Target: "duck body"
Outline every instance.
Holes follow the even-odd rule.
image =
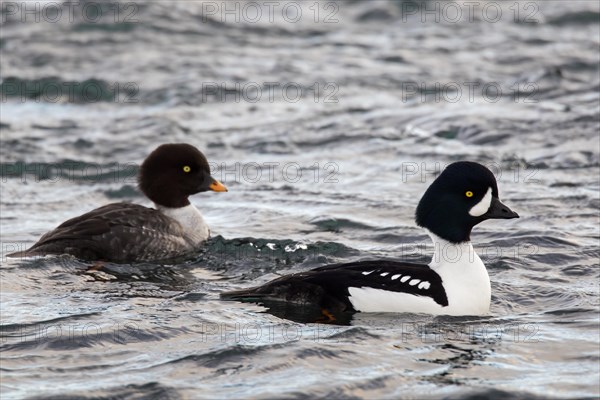
[[[121,262],[137,262],[163,260],[187,255],[200,248],[203,242],[209,238],[211,232],[198,209],[189,202],[188,196],[206,190],[227,191],[222,184],[211,177],[206,159],[195,147],[185,144],[169,144],[160,146],[145,160],[140,169],[139,183],[142,190],[149,198],[155,202],[156,208],[149,208],[141,205],[128,203],[114,203],[106,205],[66,221],[53,230],[45,234],[31,247],[25,251],[9,254],[8,257],[28,257],[55,254],[69,254],[83,260]]]
[[[186,232],[182,224],[159,210],[129,203],[112,203],[66,221],[53,230],[42,236],[39,241],[26,251],[9,255],[13,257],[27,257],[54,254],[69,254],[83,260],[122,262],[133,262],[163,260],[185,255],[198,249],[209,236],[209,230],[203,220],[190,232]]]
[[[342,312],[391,312],[422,313],[434,315],[484,315],[489,313],[491,298],[491,286],[487,270],[471,244],[470,234],[473,227],[484,220],[518,218],[517,214],[499,201],[496,179],[485,166],[471,162],[457,162],[448,166],[426,191],[417,207],[416,224],[426,229],[433,241],[434,249],[432,260],[428,265],[386,260],[372,260],[322,266],[312,270],[281,277],[258,287],[229,292],[222,295],[225,299],[260,303],[268,306],[273,301],[322,308],[324,315]]]
[[[283,301],[301,306],[314,305],[334,313],[347,312],[398,312],[421,313],[436,315],[484,315],[489,312],[491,297],[491,286],[487,270],[469,242],[457,246],[439,239],[434,244],[434,257],[429,265],[389,260],[368,260],[349,263],[328,265],[304,272],[282,277],[257,288],[230,292],[224,295],[227,299],[265,303]],[[450,259],[443,254],[452,254]]]

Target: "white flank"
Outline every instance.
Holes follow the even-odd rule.
[[[431,298],[426,296],[417,296],[405,293],[390,291],[368,287],[349,287],[348,290],[350,294],[349,300],[356,310],[364,312],[405,312],[416,313],[443,314],[442,307]]]
[[[476,217],[485,214],[489,209],[491,204],[492,198],[492,189],[493,188],[489,187],[486,193],[480,201],[469,210],[469,214]]]

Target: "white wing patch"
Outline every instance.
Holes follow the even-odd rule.
[[[480,201],[469,210],[469,215],[476,217],[480,216],[486,213],[489,209],[491,204],[492,198],[492,189],[493,188],[489,187],[486,193]]]
[[[367,275],[371,274],[371,273],[375,271],[369,271],[367,272],[362,272],[362,274],[366,276]]]
[[[391,279],[391,280],[395,280],[399,278],[401,275],[402,274],[396,274],[392,276]]]
[[[420,282],[420,279],[412,279],[409,283],[409,285],[413,286]]]
[[[423,289],[426,290],[430,288],[430,283],[427,281],[422,281],[418,286],[419,289]]]
[[[410,279],[411,277],[408,275],[405,276],[401,278],[401,282],[404,283]]]
[[[381,273],[380,276],[384,277],[388,275],[390,273],[386,272],[383,272],[385,273]]]

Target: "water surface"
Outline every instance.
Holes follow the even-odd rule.
[[[507,2],[498,21],[482,13],[483,1],[472,19],[456,22],[440,8],[438,22],[423,10],[435,10],[436,2],[368,1],[320,3],[317,23],[309,3],[302,4],[303,18],[289,23],[278,8],[272,20],[228,19],[202,2],[162,2],[134,3],[116,18],[109,11],[96,23],[82,16],[83,2],[72,20],[22,22],[4,5],[2,30],[1,191],[1,389],[3,398],[466,398],[480,394],[488,398],[597,398],[599,387],[599,97],[599,8],[595,1],[518,2],[518,17]],[[485,163],[497,174],[502,200],[521,215],[520,220],[488,221],[475,228],[472,239],[490,273],[493,294],[491,316],[479,318],[357,313],[345,326],[295,322],[269,313],[261,306],[219,301],[219,293],[266,282],[278,276],[330,263],[382,257],[428,263],[432,249],[427,236],[413,224],[414,210],[420,196],[444,165],[464,159]],[[189,142],[204,150],[216,176],[230,188],[229,193],[204,193],[193,197],[215,234],[202,252],[177,264],[107,265],[99,270],[65,256],[22,261],[4,258],[5,253],[33,244],[40,235],[67,219],[112,201],[147,203],[135,186],[136,167],[150,151],[163,142]],[[52,97],[52,88],[60,87],[60,98]]]

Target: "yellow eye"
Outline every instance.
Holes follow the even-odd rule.
[[[472,191],[468,191],[465,193],[466,197],[470,198],[473,197],[473,193]]]
[[[191,167],[186,165],[186,166],[183,167],[183,171],[187,173],[189,173],[191,171]]]

